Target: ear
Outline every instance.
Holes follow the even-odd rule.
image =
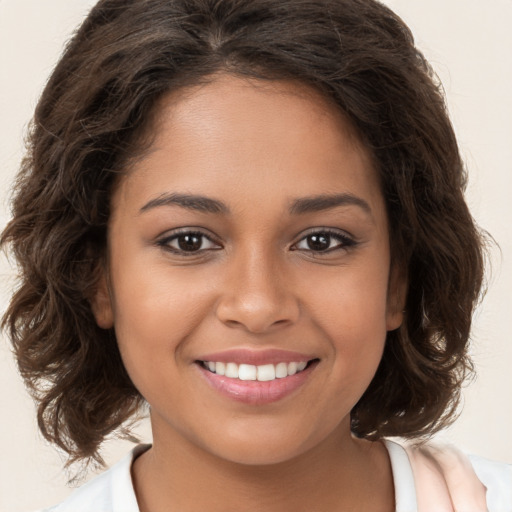
[[[108,280],[105,271],[102,271],[91,300],[90,299],[91,308],[97,324],[100,328],[109,329],[114,326],[114,315]]]
[[[404,269],[400,269],[399,264],[393,264],[391,268],[388,289],[386,320],[386,325],[387,331],[391,331],[400,327],[403,321],[408,285]]]

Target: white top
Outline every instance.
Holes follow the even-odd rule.
[[[131,478],[131,466],[134,459],[140,454],[148,449],[149,445],[138,445],[123,459],[111,468],[79,488],[60,504],[39,512],[140,512],[138,506]],[[487,488],[486,496],[488,512],[512,512],[512,466],[506,464],[494,462],[478,457],[470,456],[469,458],[478,477]],[[417,512],[417,503],[413,472],[408,456],[404,448],[395,442],[386,440],[385,444],[389,453],[392,468],[395,490],[396,512]]]

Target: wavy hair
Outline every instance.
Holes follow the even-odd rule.
[[[65,49],[40,98],[30,130],[25,157],[14,188],[11,220],[1,235],[1,243],[10,247],[19,268],[19,285],[2,320],[11,337],[19,369],[38,406],[38,425],[44,437],[67,452],[70,462],[82,459],[101,461],[99,450],[102,441],[136,413],[144,401],[124,370],[113,330],[99,329],[89,306],[105,256],[110,197],[117,178],[144,149],[146,135],[151,132],[151,117],[165,93],[205,81],[220,72],[266,80],[293,80],[318,90],[345,114],[374,160],[381,182],[389,217],[393,264],[408,278],[405,320],[400,328],[388,334],[383,357],[375,377],[351,413],[351,428],[357,436],[374,440],[386,436],[420,437],[444,427],[455,414],[461,384],[471,366],[467,351],[473,309],[479,297],[483,272],[483,241],[464,200],[465,173],[438,81],[399,17],[375,0],[101,0],[92,10]]]

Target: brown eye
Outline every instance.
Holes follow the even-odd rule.
[[[298,250],[315,253],[326,253],[338,250],[345,250],[357,244],[357,242],[343,232],[325,230],[320,230],[318,231],[309,233],[301,239],[298,243],[293,246],[292,250]]]
[[[196,251],[201,249],[203,236],[194,234],[185,234],[177,237],[176,239],[179,249],[187,252],[191,252]]]
[[[318,234],[314,234],[306,236],[306,241],[308,248],[313,251],[324,251],[330,248],[331,240],[331,235],[324,233],[320,233]]]
[[[222,247],[206,235],[200,232],[186,231],[174,234],[166,237],[158,241],[158,245],[171,252],[184,255],[189,254],[200,253],[204,251],[220,249]]]

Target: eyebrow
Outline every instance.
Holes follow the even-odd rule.
[[[347,193],[341,194],[327,194],[308,197],[297,199],[290,205],[290,213],[296,215],[317,212],[341,206],[355,206],[359,207],[371,216],[372,212],[371,208],[368,202],[357,196]]]
[[[291,202],[289,209],[290,215],[299,215],[317,212],[334,208],[341,206],[356,206],[360,208],[368,214],[372,215],[370,204],[361,198],[348,193],[342,194],[324,194],[296,199]],[[173,193],[169,194],[163,194],[151,200],[140,209],[140,213],[162,206],[172,206],[176,205],[188,209],[206,213],[219,214],[229,214],[230,210],[228,206],[221,201],[200,195]]]
[[[151,200],[140,209],[140,213],[144,212],[157,207],[166,206],[171,206],[176,205],[188,209],[207,213],[218,214],[225,214],[229,213],[229,208],[222,202],[214,199],[199,195],[183,194],[173,193],[171,194],[163,194],[156,198]]]

